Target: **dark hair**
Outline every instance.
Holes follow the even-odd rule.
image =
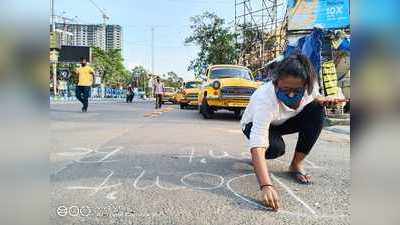
[[[314,84],[317,78],[317,75],[313,66],[307,57],[299,53],[295,53],[279,62],[274,74],[273,79],[274,84],[276,84],[278,80],[286,76],[292,76],[296,78],[299,78],[305,81],[307,86],[307,94],[311,94],[313,90]]]

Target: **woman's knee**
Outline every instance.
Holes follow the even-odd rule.
[[[272,142],[266,151],[265,156],[266,159],[275,159],[283,155],[284,155],[285,151],[285,144],[282,139],[282,141]]]
[[[317,124],[322,126],[323,123],[325,119],[325,112],[324,107],[319,104],[318,102],[314,101],[310,103],[309,103],[304,110],[307,118],[308,122],[317,123]]]

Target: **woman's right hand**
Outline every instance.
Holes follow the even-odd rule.
[[[264,186],[261,191],[262,191],[262,197],[267,207],[271,207],[274,211],[277,211],[280,207],[280,200],[279,195],[274,186]]]
[[[336,98],[328,97],[318,96],[320,97],[316,97],[315,99],[321,106],[325,106],[336,105],[347,102],[347,100],[346,99]]]

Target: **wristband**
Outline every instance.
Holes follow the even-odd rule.
[[[265,187],[272,186],[270,187],[275,187],[271,184],[265,184],[260,186],[260,190],[261,190]]]

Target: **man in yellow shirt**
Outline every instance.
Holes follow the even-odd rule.
[[[91,67],[87,65],[87,63],[86,59],[81,59],[81,67],[76,70],[76,74],[78,75],[78,84],[76,87],[76,98],[83,104],[82,111],[83,112],[87,112],[88,104],[88,98],[90,97],[91,87],[93,83],[94,77],[94,71]]]

